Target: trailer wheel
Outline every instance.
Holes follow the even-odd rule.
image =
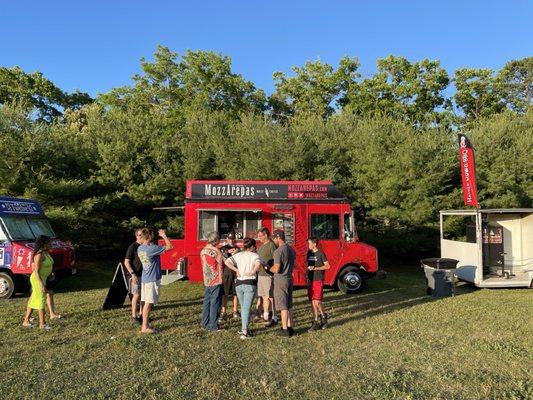
[[[5,272],[1,271],[3,272],[0,272],[0,299],[6,299],[10,298],[13,294],[14,293],[15,285],[13,278],[9,273]]]
[[[343,293],[348,294],[353,294],[358,293],[362,291],[366,285],[366,282],[364,270],[356,266],[346,266],[340,273],[337,279],[337,286]]]

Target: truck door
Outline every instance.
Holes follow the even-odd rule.
[[[497,224],[487,224],[483,226],[482,233],[483,274],[486,276],[501,271],[502,275],[504,274],[504,234],[503,227]]]
[[[326,281],[328,281],[330,275],[335,274],[339,263],[342,257],[343,253],[342,245],[343,241],[341,229],[341,218],[343,217],[338,211],[320,210],[310,210],[309,217],[309,236],[319,239],[319,247],[325,254],[331,266],[330,270],[326,272]]]

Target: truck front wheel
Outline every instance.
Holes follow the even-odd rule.
[[[364,271],[356,266],[347,266],[342,270],[337,279],[337,286],[343,293],[348,294],[353,294],[361,292],[365,288],[366,282]]]
[[[6,299],[10,298],[13,294],[14,292],[15,286],[13,278],[9,273],[5,272],[0,272],[0,299]]]

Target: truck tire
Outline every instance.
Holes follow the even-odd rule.
[[[13,294],[15,289],[15,285],[14,280],[10,273],[4,271],[0,271],[0,299],[9,299]]]
[[[337,286],[343,293],[348,294],[354,294],[359,293],[363,290],[366,285],[366,281],[365,274],[364,270],[356,266],[348,266],[342,269],[337,279]]]

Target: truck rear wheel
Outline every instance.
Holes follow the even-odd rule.
[[[364,270],[356,266],[347,266],[342,270],[337,279],[337,286],[343,293],[348,294],[353,294],[361,292],[365,288],[366,282]]]
[[[13,294],[15,289],[15,286],[13,278],[10,274],[6,272],[0,271],[0,299],[6,299],[10,298]]]

